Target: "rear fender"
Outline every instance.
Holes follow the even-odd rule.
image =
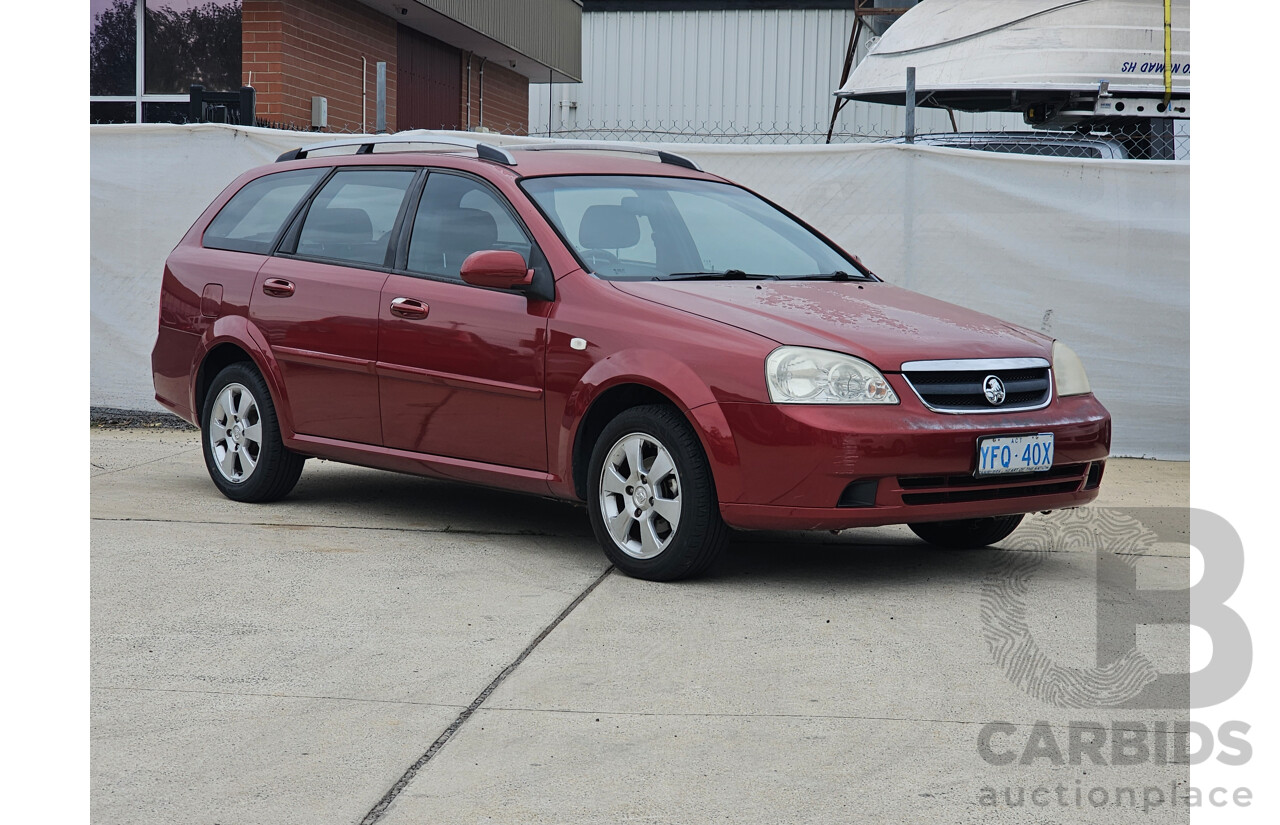
[[[233,344],[247,353],[268,386],[276,412],[282,437],[287,444],[295,434],[289,401],[279,366],[264,335],[259,328],[242,315],[226,315],[218,318],[207,328],[194,357],[191,374],[190,399],[198,418],[202,413],[202,400],[196,397],[199,383],[197,377],[210,352],[222,344]]]

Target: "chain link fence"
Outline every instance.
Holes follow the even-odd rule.
[[[1108,130],[1074,131],[1067,130],[1007,129],[988,131],[954,131],[919,134],[910,139],[900,133],[868,131],[858,132],[795,127],[784,123],[761,123],[743,127],[733,123],[640,121],[597,123],[589,121],[531,131],[534,136],[568,139],[610,140],[645,142],[708,143],[760,145],[837,144],[874,142],[903,143],[1046,156],[1103,159],[1147,159],[1190,160],[1190,136],[1189,121],[1137,121]]]
[[[923,145],[1031,155],[1088,159],[1190,160],[1190,120],[1136,120],[1107,129],[1086,131],[1023,129],[931,132],[910,137],[887,131],[830,131],[812,126],[798,128],[786,123],[758,123],[746,126],[720,122],[673,122],[634,120],[602,122],[581,121],[568,125],[538,129],[514,128],[499,130],[476,129],[478,134],[487,134],[609,141],[757,145],[800,145],[861,143],[873,142]],[[307,123],[257,118],[252,124],[262,128],[315,133],[319,135],[347,135],[363,133],[357,126],[333,126],[318,129]],[[158,121],[184,124],[194,122],[174,104],[168,116]],[[116,123],[133,122],[131,118],[91,118],[91,123]],[[231,112],[227,122],[240,123],[238,113]]]

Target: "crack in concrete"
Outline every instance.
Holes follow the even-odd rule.
[[[601,717],[682,718],[778,719],[867,721],[980,726],[990,725],[990,720],[945,719],[847,714],[759,713],[717,711],[620,711],[614,710],[504,706],[481,707],[451,703],[302,694],[155,688],[131,686],[99,685],[90,689],[126,692],[140,691],[187,694],[357,702],[446,708],[465,709],[475,712],[496,713],[507,712],[541,714],[565,714]],[[1046,723],[1051,729],[1069,731],[1072,723],[1000,720],[1004,724],[1010,724],[1022,728],[1032,728]],[[1147,730],[1136,726],[1141,722],[1116,722],[1111,725],[1116,730],[1140,732]]]
[[[370,531],[487,536],[574,539],[590,539],[588,535],[571,533],[552,533],[526,530],[518,531],[500,531],[453,527],[449,525],[433,528],[421,527],[368,526],[351,524],[296,522],[209,521],[201,520],[91,516],[91,521],[123,523],[127,522],[165,524],[213,525],[221,526],[230,525],[270,528],[274,527]],[[803,546],[830,548],[834,547],[855,550],[898,548],[920,549],[927,546],[921,543],[911,544],[849,544],[841,542],[808,542]],[[1116,556],[1137,555],[1147,558],[1164,558],[1187,560],[1186,554],[1172,553],[1131,553],[1117,552]],[[767,547],[770,543],[758,541],[744,541],[735,546],[746,547]],[[1073,549],[1050,549],[1044,552],[1069,554],[1087,552]],[[988,548],[988,550],[999,550],[1002,548]]]
[[[547,636],[585,600],[610,574],[615,569],[610,565],[543,629],[533,641],[506,667],[490,683],[432,744],[423,755],[410,766],[401,777],[366,814],[358,825],[374,825],[383,815],[394,800],[414,778],[417,774],[447,743],[453,736],[483,704],[498,686],[526,659]]]
[[[566,714],[602,717],[687,718],[772,719],[839,720],[861,722],[877,721],[886,722],[980,726],[991,724],[991,720],[944,719],[843,714],[764,713],[726,712],[707,711],[703,712],[619,711],[555,708],[533,708],[504,706],[482,708],[485,713],[515,712]],[[1022,728],[1032,728],[1046,723],[1052,729],[1069,731],[1074,722],[1016,721],[1001,719],[1000,724],[1009,724]],[[1128,721],[1111,723],[1115,730],[1142,732],[1141,721]],[[1121,708],[1107,708],[1098,711],[1118,712]]]
[[[104,471],[94,474],[92,478],[100,478],[107,475],[116,474],[170,459],[189,453],[193,450],[199,451],[202,448],[198,444],[193,448],[188,448],[172,454],[163,456],[150,460],[112,470],[99,467]],[[90,462],[91,466],[98,467],[100,466]]]
[[[462,709],[464,705],[456,703],[423,702],[410,700],[376,699],[358,697],[241,691],[202,690],[171,688],[156,688],[133,686],[99,685],[91,686],[91,690],[100,690],[126,692],[138,691],[204,695],[218,695],[247,697],[337,701],[420,706]]]

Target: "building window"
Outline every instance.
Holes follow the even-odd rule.
[[[186,119],[190,85],[199,84],[212,91],[231,91],[241,86],[241,0],[91,0],[90,67],[90,120],[97,123],[182,122]]]

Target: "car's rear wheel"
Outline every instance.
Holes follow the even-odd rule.
[[[647,405],[624,411],[605,427],[593,450],[589,467],[588,505],[593,529],[607,556],[620,570],[634,577],[657,581],[669,581],[698,575],[708,567],[727,543],[728,530],[721,518],[710,468],[697,436],[682,415],[671,406]]]
[[[210,476],[221,492],[231,499],[246,502],[267,502],[282,498],[294,488],[306,458],[285,448],[280,435],[276,413],[266,383],[254,367],[245,363],[234,363],[222,370],[215,378],[204,402],[201,421],[203,454]]]
[[[999,542],[1013,533],[1023,519],[1023,514],[1005,516],[937,522],[915,523],[907,525],[917,536],[931,544],[950,549],[971,549],[983,547]]]

